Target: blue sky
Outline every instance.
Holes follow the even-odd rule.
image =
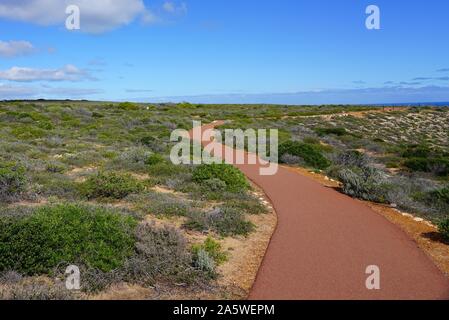
[[[185,101],[208,103],[281,103],[291,104],[416,102],[449,101],[449,2],[441,0],[414,1],[398,0],[197,0],[168,1],[116,0],[109,7],[106,0],[88,1],[80,0],[0,0],[0,99],[21,98],[66,98],[102,100],[159,101]],[[80,7],[81,31],[70,31],[65,28],[65,6],[76,3]],[[381,30],[368,30],[365,26],[367,5],[377,5],[380,9]]]

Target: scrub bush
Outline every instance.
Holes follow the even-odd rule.
[[[85,182],[80,185],[81,193],[89,199],[102,198],[122,199],[133,193],[138,193],[144,190],[144,184],[133,177],[129,174],[118,173],[114,172],[100,172],[97,174],[89,177]]]
[[[233,192],[241,192],[249,189],[249,184],[242,172],[236,168],[230,165],[224,164],[210,164],[208,165],[204,164],[194,168],[192,180],[200,184],[206,183],[210,185],[211,179],[218,179],[222,181],[226,184],[226,191]]]
[[[137,223],[132,217],[104,209],[74,204],[63,204],[55,206],[49,206],[37,209],[35,213],[23,218],[0,218],[0,271],[14,270],[27,275],[49,273],[60,264],[75,264],[84,265],[106,271],[110,271],[123,265],[125,261],[132,253],[134,242],[133,231]]]

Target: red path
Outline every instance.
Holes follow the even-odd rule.
[[[286,299],[290,300],[305,299],[449,299],[449,281],[432,262],[404,232],[362,203],[287,169],[281,167],[275,176],[260,176],[259,165],[236,165],[247,177],[264,190],[271,201],[278,215],[278,224],[267,251],[248,299]],[[367,278],[366,269],[370,264],[380,267],[380,290],[367,290],[365,283]],[[221,123],[217,123],[202,127],[206,129]]]

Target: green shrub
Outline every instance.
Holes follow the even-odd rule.
[[[119,108],[125,111],[132,111],[139,110],[139,106],[133,103],[129,102],[124,102],[119,104]]]
[[[254,225],[250,222],[245,220],[243,213],[239,211],[232,208],[219,208],[214,210],[208,214],[208,219],[211,225],[220,235],[225,237],[227,236],[240,235],[247,236],[254,229]]]
[[[356,150],[350,150],[342,152],[338,155],[336,160],[335,161],[336,164],[347,167],[357,167],[361,168],[367,166],[369,161],[368,162],[368,157],[364,154]]]
[[[446,187],[436,190],[425,193],[421,198],[427,205],[437,208],[438,210],[444,214],[449,214],[449,186],[446,186]]]
[[[303,159],[306,165],[319,169],[324,169],[330,166],[330,161],[324,156],[319,148],[315,145],[303,143],[296,141],[288,141],[279,145],[279,156],[281,160],[285,155],[289,155],[297,157]]]
[[[345,194],[365,200],[383,203],[386,201],[387,187],[382,174],[377,169],[370,167],[365,167],[361,168],[343,168],[338,173],[338,179],[344,184],[342,189]]]
[[[24,191],[26,185],[25,168],[22,166],[12,162],[0,162],[0,201],[6,201],[12,198],[17,196]]]
[[[146,164],[151,166],[156,165],[160,163],[166,162],[165,161],[164,157],[159,154],[155,154],[157,153],[150,155],[146,160],[145,162]]]
[[[433,158],[412,158],[408,159],[404,162],[404,166],[414,171],[422,172],[426,172],[433,173],[439,176],[444,176],[449,174],[449,158],[437,158],[431,157]]]
[[[431,150],[428,146],[424,145],[411,145],[406,148],[406,150],[402,153],[402,157],[407,158],[426,158],[431,155]]]
[[[80,264],[106,271],[110,271],[121,266],[132,253],[134,243],[133,230],[137,222],[131,217],[103,209],[73,204],[60,204],[62,205],[44,207],[36,210],[32,215],[20,219],[8,218],[0,218],[0,271],[13,270],[29,275],[49,273],[60,264]]]
[[[185,171],[187,169],[183,166],[179,165],[175,165],[170,162],[161,162],[156,164],[148,166],[148,172],[151,176],[156,177],[166,177],[175,176]]]
[[[89,199],[100,198],[105,198],[122,199],[131,194],[140,192],[144,190],[144,184],[128,174],[113,172],[99,172],[98,174],[91,176],[83,183],[80,186],[81,193]]]
[[[191,206],[191,203],[174,195],[154,192],[150,192],[152,193],[137,196],[135,200],[132,201],[136,203],[136,207],[141,210],[147,214],[159,215],[168,216],[186,216]]]
[[[445,239],[449,241],[449,218],[446,218],[438,223],[438,228],[440,233]]]
[[[334,128],[317,128],[316,127],[315,132],[321,136],[328,135],[333,134],[331,135],[343,136],[348,134],[347,130],[344,128],[340,127],[336,127]]]
[[[216,264],[214,260],[209,254],[208,252],[201,248],[195,256],[193,261],[194,265],[197,269],[210,275],[210,277],[214,277],[215,276],[215,272]]]
[[[230,165],[224,164],[202,164],[195,168],[192,179],[196,182],[200,184],[209,183],[211,179],[218,179],[222,181],[226,184],[226,191],[233,192],[241,192],[249,189],[249,184],[242,172],[236,168]]]
[[[200,250],[203,250],[208,253],[209,256],[214,260],[217,265],[219,265],[227,261],[228,259],[227,254],[222,251],[222,248],[220,243],[216,241],[211,237],[209,237],[201,244],[196,244],[192,246],[192,251],[195,261],[195,257],[197,257]]]
[[[232,208],[245,212],[245,213],[255,215],[268,213],[268,211],[267,207],[260,202],[257,198],[250,198],[248,199],[237,199],[231,200],[226,202],[225,206],[228,207]]]

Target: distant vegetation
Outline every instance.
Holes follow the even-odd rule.
[[[30,299],[75,298],[58,282],[68,264],[78,264],[83,273],[82,292],[86,295],[105,290],[113,284],[124,282],[149,286],[163,285],[169,288],[210,286],[219,275],[217,266],[226,262],[229,252],[221,244],[224,237],[243,239],[257,229],[248,216],[266,213],[267,209],[252,193],[251,186],[242,173],[233,167],[225,165],[175,166],[169,161],[170,133],[177,128],[190,129],[194,118],[205,123],[220,119],[232,120],[225,128],[278,128],[280,137],[280,159],[283,164],[303,166],[323,173],[343,183],[342,191],[355,197],[390,204],[424,217],[438,224],[442,235],[448,237],[449,202],[448,198],[449,108],[414,108],[386,113],[374,113],[364,116],[347,114],[377,109],[363,106],[300,106],[245,105],[151,104],[56,101],[0,101],[0,297]],[[2,284],[9,290],[1,291]]]

